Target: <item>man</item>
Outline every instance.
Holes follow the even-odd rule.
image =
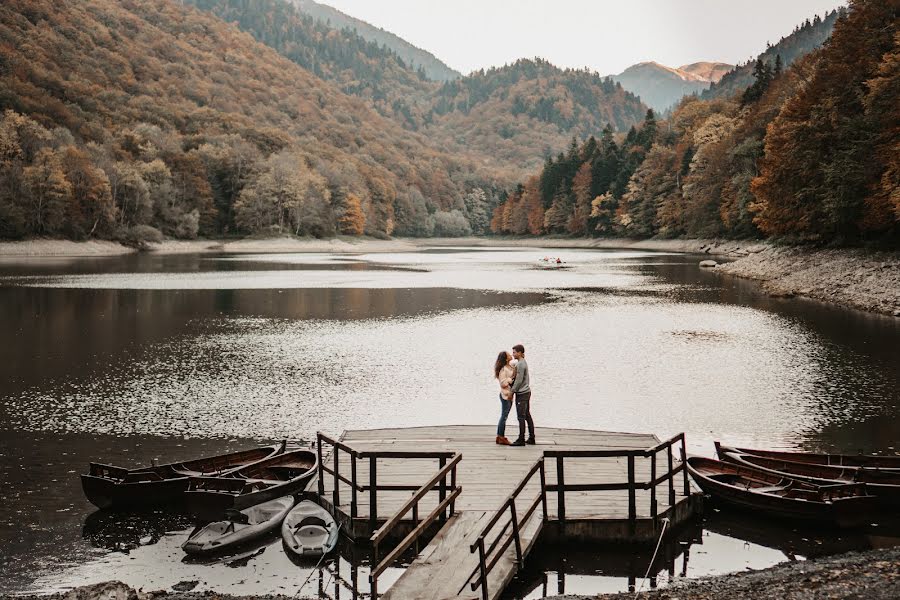
[[[522,344],[513,346],[513,356],[517,360],[516,369],[516,376],[510,390],[514,394],[519,430],[518,439],[510,445],[514,446],[523,446],[527,444],[535,444],[535,437],[534,424],[530,412],[530,403],[531,393],[528,367],[525,357],[525,349]],[[529,437],[526,442],[525,435],[526,422],[528,429]]]

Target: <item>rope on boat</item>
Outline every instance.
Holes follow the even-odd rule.
[[[314,573],[318,572],[320,567],[328,552],[324,552],[314,568],[312,569],[307,577],[301,585],[297,592],[298,595],[308,582]],[[343,523],[338,523],[338,529],[337,527],[338,534]],[[330,578],[328,583],[325,587],[330,583]]]
[[[666,529],[669,523],[669,518],[662,518],[663,525],[656,547],[644,577],[641,582],[640,586],[636,591],[634,596],[635,600],[641,592],[645,583],[649,577],[649,574],[655,561],[658,552]]]

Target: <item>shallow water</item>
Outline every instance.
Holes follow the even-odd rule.
[[[131,465],[239,448],[252,440],[313,439],[317,430],[337,434],[348,428],[494,422],[496,405],[490,365],[497,352],[521,341],[528,348],[537,425],[648,432],[664,437],[685,430],[690,451],[711,455],[713,438],[750,446],[895,453],[900,435],[900,320],[831,307],[813,301],[766,298],[753,284],[697,269],[698,256],[617,251],[459,248],[400,254],[333,256],[327,254],[134,256],[99,259],[25,259],[0,261],[0,481],[16,490],[0,507],[0,580],[4,589],[47,591],[114,577],[150,590],[199,579],[198,589],[219,589],[235,593],[296,592],[315,565],[290,566],[277,544],[238,567],[183,564],[178,544],[192,524],[176,519],[136,517],[123,522],[93,515],[76,478],[90,459]],[[786,559],[784,553],[744,539],[731,528],[723,533],[706,530],[690,547],[687,576],[759,567]],[[536,557],[528,573],[552,574],[546,589],[555,594],[561,576],[566,592],[628,589],[628,575],[573,553],[560,566]],[[316,595],[320,583],[331,592],[356,576],[365,588],[366,558],[339,559],[338,572],[314,573],[301,592]],[[564,268],[543,268],[542,256],[562,257]],[[523,582],[519,596],[543,593]],[[95,533],[124,529],[124,536]]]

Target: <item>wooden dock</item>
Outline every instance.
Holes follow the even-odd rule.
[[[674,527],[696,514],[699,498],[690,487],[679,456],[684,444],[683,435],[663,442],[653,435],[547,428],[537,428],[537,444],[523,447],[496,446],[493,426],[438,426],[345,432],[338,441],[319,434],[320,474],[308,489],[341,520],[343,532],[357,540],[370,540],[374,545],[377,565],[373,564],[373,588],[379,574],[429,531],[437,533],[383,597],[418,599],[477,598],[494,600],[501,594],[540,537],[547,538],[640,543],[655,543],[663,526]],[[391,552],[379,551],[399,539]]]

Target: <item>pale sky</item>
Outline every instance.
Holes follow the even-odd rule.
[[[453,68],[465,74],[477,69],[503,65],[519,58],[543,57],[560,67],[588,67],[604,75],[618,73],[634,63],[651,60],[674,67],[698,61],[745,62],[765,49],[767,40],[774,43],[807,18],[819,15],[846,3],[836,0],[436,0],[318,0],[350,15],[392,32],[419,47],[427,50]]]

